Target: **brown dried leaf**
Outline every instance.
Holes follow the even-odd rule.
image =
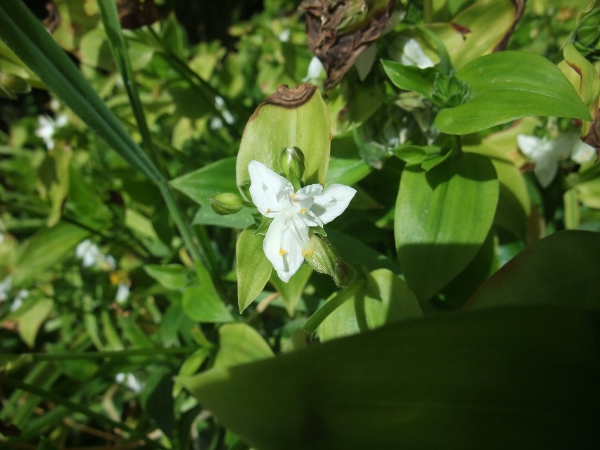
[[[307,14],[306,32],[309,48],[322,62],[327,72],[327,78],[324,83],[325,90],[329,89],[338,83],[355,62],[359,54],[378,38],[382,30],[388,25],[396,0],[380,1],[371,11],[367,11],[366,3],[355,0],[305,0],[300,6],[300,10],[305,10]],[[356,15],[357,19],[353,22],[353,16],[357,11],[357,5],[363,6]]]
[[[589,133],[582,138],[583,142],[595,148],[596,152],[598,158],[600,158],[600,110],[597,103],[594,117],[594,121],[590,128]]]
[[[525,0],[513,0],[515,7],[515,15],[513,23],[510,29],[506,33],[503,38],[496,46],[493,50],[493,52],[503,51],[506,47],[510,38],[523,14],[525,7]]]
[[[48,1],[45,6],[46,10],[48,11],[48,15],[43,21],[45,28],[51,33],[59,26],[61,22],[61,18],[60,13],[57,8],[53,1]]]
[[[290,89],[287,85],[281,85],[277,87],[277,91],[264,100],[259,107],[264,105],[269,104],[291,109],[297,108],[310,100],[318,87],[305,83],[303,83]],[[258,107],[253,115],[255,116],[259,109]]]

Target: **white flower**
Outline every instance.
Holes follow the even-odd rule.
[[[578,139],[572,150],[571,155],[571,159],[577,163],[582,164],[591,161],[596,155],[596,150],[590,145],[585,143],[579,139]]]
[[[278,40],[279,38],[280,42],[288,42],[290,38],[291,34],[291,30],[286,28],[278,35]]]
[[[131,390],[136,393],[140,393],[143,387],[142,383],[131,373],[118,373],[115,377],[115,381],[120,384],[125,384],[125,386]]]
[[[91,240],[87,239],[78,244],[76,248],[76,257],[82,260],[82,267],[87,268],[96,265],[97,262],[100,255],[99,249]]]
[[[534,173],[539,182],[542,187],[547,187],[552,181],[556,174],[559,160],[569,157],[575,142],[578,137],[574,135],[569,135],[565,134],[551,140],[538,138],[534,136],[520,135],[517,136],[518,145],[522,152],[532,160],[535,164]]]
[[[324,69],[323,65],[319,58],[314,55],[309,64],[309,65],[306,77],[301,81],[306,82],[313,82],[318,79]]]
[[[310,246],[309,235],[309,227],[320,227],[336,218],[346,209],[356,192],[353,188],[338,184],[333,184],[325,190],[318,184],[306,186],[295,192],[291,183],[258,161],[252,160],[248,168],[251,180],[250,193],[255,204],[262,215],[274,219],[269,227],[262,246],[266,256],[272,264],[281,280],[287,282],[300,267]]]
[[[55,120],[50,117],[46,115],[39,115],[38,118],[39,127],[36,130],[36,135],[44,140],[46,146],[48,150],[52,150],[54,147],[54,142],[52,138],[55,132],[55,129],[62,127],[67,124],[67,117],[64,115],[59,115]]]
[[[115,300],[118,304],[122,304],[125,303],[128,298],[130,294],[130,289],[128,285],[124,283],[119,283],[117,291],[115,298]]]
[[[431,59],[425,55],[422,48],[418,42],[414,38],[410,38],[405,42],[400,59],[400,63],[406,66],[415,66],[422,69],[435,66],[435,65]]]

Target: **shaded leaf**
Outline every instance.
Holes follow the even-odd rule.
[[[390,325],[371,332],[336,340],[262,361],[229,368],[220,368],[179,380],[226,426],[261,450],[400,448],[457,450],[472,449],[499,449],[530,447],[553,449],[573,448],[594,450],[600,437],[598,404],[600,399],[597,383],[600,373],[597,332],[600,322],[599,313],[559,308],[519,307],[431,317]]]
[[[272,265],[267,258],[263,250],[263,244],[264,236],[260,235],[255,235],[256,226],[250,226],[241,233],[239,237],[236,245],[237,265],[236,269],[238,286],[238,304],[240,313],[244,311],[261,292],[271,276],[272,269]]]
[[[272,357],[273,353],[270,347],[257,331],[248,325],[243,323],[238,323],[234,324],[226,324],[219,328],[219,349],[213,366],[223,368]]]

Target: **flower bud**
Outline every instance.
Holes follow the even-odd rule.
[[[317,272],[329,275],[333,277],[335,275],[335,271],[338,261],[337,254],[329,242],[324,238],[318,235],[311,233],[309,238],[310,240],[310,246],[307,250],[303,252],[303,256],[310,266]]]
[[[220,215],[227,215],[234,214],[238,212],[242,209],[243,205],[243,201],[240,197],[233,193],[220,193],[215,195],[208,198],[209,203],[214,212]]]
[[[301,180],[305,169],[303,152],[297,147],[283,149],[280,155],[280,166],[283,172],[285,177],[289,178],[291,173],[297,180]]]

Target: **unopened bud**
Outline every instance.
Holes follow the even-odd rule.
[[[356,272],[352,266],[343,259],[338,259],[338,262],[335,268],[335,272],[333,276],[334,281],[337,286],[342,288],[348,286],[354,280],[356,276]]]
[[[310,233],[310,248],[304,252],[303,255],[308,264],[317,272],[329,275],[334,277],[335,273],[335,269],[338,263],[338,258],[336,252],[328,241],[324,238],[318,235]]]
[[[305,168],[304,159],[304,155],[302,151],[297,147],[283,149],[280,155],[280,166],[285,176],[289,178],[290,174],[294,176],[297,180],[301,180],[304,173]]]
[[[233,193],[221,193],[215,195],[208,198],[209,203],[214,212],[220,215],[227,215],[234,214],[240,211],[243,206],[243,202],[241,198],[237,195]]]
[[[16,75],[3,73],[0,73],[0,84],[9,90],[15,93],[23,94],[27,93],[31,91],[31,87],[28,82],[24,79]]]

